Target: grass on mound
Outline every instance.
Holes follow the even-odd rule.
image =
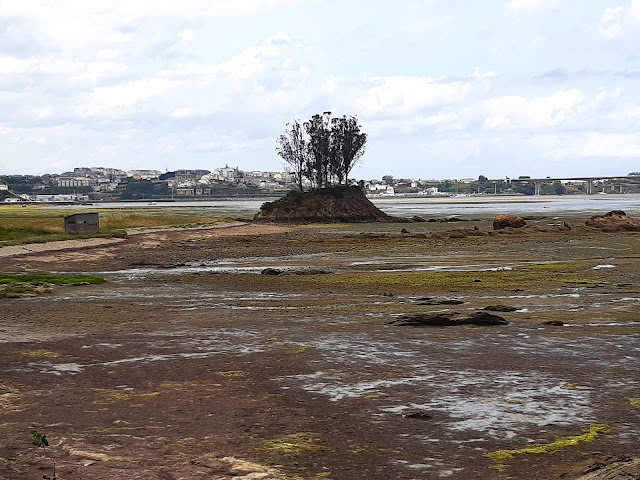
[[[79,213],[95,212],[95,209],[68,209],[44,208],[37,206],[30,206],[26,208],[20,208],[13,206],[0,206],[0,246],[16,245],[28,243],[39,243],[63,240],[110,236],[123,233],[130,228],[160,228],[164,227],[179,228],[187,228],[212,225],[223,222],[230,222],[234,219],[215,216],[202,209],[173,208],[105,209],[100,211],[100,233],[65,234],[64,229],[64,216]]]
[[[56,274],[44,273],[42,274],[0,274],[0,297],[12,298],[26,296],[32,296],[43,293],[49,292],[53,286],[73,286],[105,283],[106,280],[97,276],[74,274]]]

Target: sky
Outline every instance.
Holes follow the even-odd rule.
[[[335,116],[356,115],[369,138],[366,154],[350,176],[361,179],[393,177],[427,179],[530,176],[623,175],[640,170],[640,0],[250,0],[0,0],[0,174],[60,173],[82,166],[169,170],[184,168],[213,169],[227,164],[245,170],[283,170],[283,160],[275,154],[276,141],[288,122],[331,110]]]

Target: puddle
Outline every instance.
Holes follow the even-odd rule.
[[[597,265],[593,267],[594,270],[605,269],[616,268],[616,265],[608,264],[603,264],[601,265]]]

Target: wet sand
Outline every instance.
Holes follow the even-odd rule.
[[[30,444],[29,429],[47,433],[60,479],[298,478],[363,479],[576,478],[604,456],[638,455],[640,355],[640,235],[629,233],[605,233],[586,229],[489,235],[491,223],[486,219],[453,224],[281,226],[239,225],[226,228],[139,233],[121,242],[0,257],[2,272],[59,271],[99,273],[110,281],[102,285],[57,288],[46,296],[0,300],[3,315],[0,330],[0,479],[39,478],[50,471],[48,460]],[[398,327],[390,323],[402,315],[430,312],[475,312],[492,305],[515,306],[515,312],[498,312],[510,325],[427,328]],[[516,455],[496,462],[487,453],[553,442],[605,424],[597,438],[545,454]],[[546,227],[557,221],[539,217],[528,222]],[[266,267],[279,270],[279,275],[261,274]],[[544,324],[550,320],[563,321],[564,327]],[[460,300],[458,305],[436,304],[448,300]]]

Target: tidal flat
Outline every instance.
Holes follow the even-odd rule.
[[[576,228],[553,228],[560,221],[539,216],[526,222],[545,228],[493,233],[490,216],[473,214],[462,223],[287,225],[228,224],[222,227],[135,233],[120,242],[0,256],[0,272],[90,274],[107,280],[102,284],[53,286],[35,295],[0,299],[0,479],[40,478],[51,471],[49,460],[30,443],[30,429],[47,434],[60,479],[298,478],[361,479],[577,479],[605,457],[637,456],[640,436],[640,233],[607,233],[581,226],[588,217],[566,217]],[[416,327],[393,324],[399,317],[430,313],[469,314],[487,309],[508,321],[508,325]]]

